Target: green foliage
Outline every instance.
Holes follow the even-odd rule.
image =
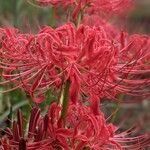
[[[40,25],[41,26],[46,24],[48,25],[55,26],[55,22],[53,18],[54,14],[54,10],[51,8],[43,8],[29,4],[26,0],[0,0],[0,25],[3,26],[12,26],[20,28],[24,31],[29,31],[31,30],[36,32]]]

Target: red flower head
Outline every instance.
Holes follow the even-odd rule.
[[[120,55],[120,63],[118,66],[118,71],[120,67],[120,72],[124,78],[124,79],[119,78],[121,77],[121,76],[116,80],[120,81],[118,80],[122,81],[122,88],[123,90],[127,90],[127,93],[136,96],[141,95],[149,95],[149,88],[148,88],[150,85],[150,64],[149,66],[150,60],[149,61],[150,51],[150,39],[148,36],[140,35],[133,35],[129,36],[128,34],[123,32],[120,37],[120,46],[121,50]],[[124,85],[128,85],[128,89],[126,89]]]
[[[87,26],[82,25],[77,29],[71,24],[67,24],[60,27],[55,30],[49,27],[44,28],[41,32],[36,35],[31,35],[21,34],[16,32],[12,32],[8,29],[4,30],[3,34],[5,35],[2,41],[1,56],[1,67],[3,70],[2,76],[7,80],[0,83],[3,84],[11,82],[15,82],[18,87],[24,87],[34,98],[34,92],[36,91],[40,92],[46,90],[51,85],[61,81],[67,79],[71,80],[74,92],[72,90],[71,95],[78,94],[79,90],[85,93],[93,92],[93,91],[96,86],[99,86],[100,92],[102,96],[104,90],[108,85],[106,84],[108,80],[112,81],[111,77],[113,72],[110,71],[116,63],[117,53],[117,49],[115,49],[111,41],[102,27],[96,28],[91,28]],[[8,31],[12,34],[10,38]]]
[[[107,16],[110,15],[120,15],[126,12],[127,12],[127,9],[129,12],[129,7],[130,9],[133,5],[134,0],[95,0],[91,1],[91,7],[89,8],[90,14],[94,13],[101,14],[101,15],[106,14]]]
[[[129,7],[130,9],[133,5],[133,0],[35,0],[38,4],[44,6],[53,5],[55,7],[59,6],[67,8],[67,7],[72,8],[73,8],[72,12],[72,16],[74,20],[75,19],[81,11],[85,11],[87,13],[91,15],[92,14],[98,14],[102,16],[104,16],[104,14],[108,16],[108,14],[111,15],[118,15],[122,14],[128,10],[129,12]]]
[[[72,150],[83,150],[84,148],[96,150],[105,150],[114,149],[118,150],[129,149],[135,149],[140,150],[142,146],[143,147],[145,147],[150,144],[149,143],[150,135],[148,134],[143,135],[135,137],[131,137],[131,134],[135,132],[136,128],[132,128],[128,130],[121,133],[117,133],[119,130],[115,125],[107,123],[102,112],[100,110],[98,114],[93,113],[95,108],[94,107],[92,108],[88,106],[84,106],[81,104],[77,104],[75,105],[70,105],[69,108],[67,117],[67,121],[66,121],[68,126],[73,129],[73,134],[71,141]]]
[[[46,114],[43,118],[40,114],[40,109],[36,107],[32,108],[31,114],[28,126],[27,133],[24,130],[24,126],[25,124],[22,112],[20,111],[18,111],[17,117],[17,121],[13,121],[12,124],[12,128],[7,128],[4,130],[3,130],[5,134],[0,140],[0,149],[3,150],[9,150],[13,148],[15,150],[53,150],[50,144],[54,141],[53,140],[52,138],[47,136],[47,134],[49,119],[47,115]]]
[[[27,134],[24,130],[24,122],[22,113],[18,110],[18,120],[13,122],[12,129],[7,127],[4,131],[5,135],[0,139],[0,148],[4,150],[10,150],[10,148],[14,148],[16,150],[54,150],[58,148],[68,150],[72,149],[73,150],[82,150],[86,148],[88,149],[99,150],[99,149],[104,150],[114,149],[118,150],[127,149],[134,149],[139,150],[143,147],[146,147],[150,142],[150,135],[148,134],[143,135],[135,137],[130,137],[130,135],[133,131],[133,129],[128,130],[119,134],[115,133],[118,130],[117,127],[112,124],[107,123],[102,112],[99,112],[96,116],[93,112],[91,108],[78,103],[76,105],[70,104],[66,118],[66,122],[65,126],[62,124],[60,116],[61,107],[54,102],[50,107],[48,114],[43,117],[40,113],[40,109],[36,107],[32,108],[31,114],[29,122],[28,130]]]
[[[38,102],[42,101],[43,95],[50,85],[58,86],[68,79],[71,81],[71,96],[73,101],[77,101],[79,93],[83,93],[86,95],[92,94],[97,95],[100,97],[106,97],[113,98],[118,93],[123,93],[139,95],[142,93],[147,94],[149,90],[143,87],[150,85],[150,80],[147,75],[144,80],[143,78],[137,79],[137,75],[149,73],[149,65],[144,61],[149,55],[149,39],[145,37],[139,37],[133,36],[129,37],[129,41],[124,39],[126,38],[121,36],[120,42],[117,38],[113,40],[112,38],[103,26],[96,27],[92,27],[81,25],[77,29],[70,23],[67,24],[55,29],[55,30],[47,26],[36,35],[21,34],[13,30],[5,29],[3,31],[3,38],[1,41],[2,45],[0,51],[1,55],[0,56],[0,66],[3,70],[2,75],[6,81],[1,82],[0,84],[5,84],[13,82],[17,85],[14,89],[22,87],[31,94],[32,97],[35,98],[36,92],[38,95],[38,99],[35,99]]]
[[[28,126],[27,131],[24,131],[24,126],[25,124],[22,112],[18,110],[18,116],[17,121],[13,121],[12,126],[12,128],[7,128],[3,130],[5,134],[0,140],[0,149],[5,150],[9,150],[12,148],[15,150],[55,150],[58,148],[64,148],[65,150],[69,150],[69,144],[67,143],[67,139],[71,138],[72,132],[72,131],[61,126],[61,125],[58,120],[60,119],[60,106],[59,106],[55,103],[54,103],[50,106],[49,113],[44,116],[42,116],[39,108],[37,107],[32,108],[29,122],[27,122]]]

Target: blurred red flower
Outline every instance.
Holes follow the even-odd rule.
[[[115,15],[120,15],[130,10],[128,9],[131,8],[133,5],[134,0],[35,0],[38,4],[44,6],[53,5],[55,7],[59,6],[62,7],[66,8],[70,7],[73,8],[72,11],[72,16],[74,20],[78,15],[80,12],[84,10],[87,13],[91,15],[92,14],[98,14],[102,16]]]

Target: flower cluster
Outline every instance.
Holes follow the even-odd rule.
[[[80,12],[81,11],[86,10],[89,14],[93,14],[97,13],[102,14],[107,13],[107,15],[110,14],[116,14],[118,15],[123,13],[129,8],[133,5],[133,0],[35,0],[39,5],[46,6],[51,5],[56,7],[59,6],[67,8],[69,7],[73,7],[73,11],[72,15],[74,19]]]
[[[84,25],[80,25],[77,29],[73,24],[69,23],[54,29],[47,27],[43,28],[37,35],[23,34],[14,29],[4,29],[0,32],[2,37],[1,41],[0,58],[0,66],[3,70],[2,75],[5,80],[6,81],[0,82],[0,84],[5,84],[13,82],[17,85],[12,90],[22,86],[34,99],[35,93],[42,98],[46,90],[52,85],[59,87],[64,82],[69,79],[71,82],[71,93],[73,102],[78,100],[78,94],[92,95],[96,95],[100,97],[114,98],[115,95],[122,93],[133,95],[143,95],[145,96],[149,94],[149,89],[146,87],[150,86],[150,80],[148,74],[150,73],[148,63],[148,58],[150,54],[149,47],[150,42],[149,37],[134,35],[130,36],[125,33],[119,33],[112,41],[112,36],[110,36],[109,32],[106,32],[107,28],[102,26],[96,27],[91,27]],[[40,102],[43,100],[38,98],[35,102]]]
[[[57,103],[52,103],[47,111],[46,115],[42,115],[38,106],[32,108],[27,132],[22,129],[25,125],[21,111],[18,111],[18,120],[12,122],[12,128],[6,128],[4,131],[5,135],[0,140],[0,149],[5,150],[9,150],[12,148],[15,150],[80,150],[108,150],[112,149],[119,150],[127,149],[138,150],[150,144],[150,134],[145,134],[131,138],[133,128],[119,134],[119,128],[107,121],[110,119],[106,119],[100,109],[100,99],[105,98],[118,101],[117,96],[121,94],[136,96],[144,98],[150,95],[150,37],[145,35],[130,35],[114,27],[104,19],[106,16],[123,14],[125,10],[130,7],[132,0],[35,0],[38,4],[47,6],[49,4],[55,7],[61,6],[69,10],[72,17],[68,22],[54,29],[48,26],[43,27],[37,34],[26,34],[14,28],[0,28],[0,76],[1,78],[0,85],[11,85],[9,89],[4,89],[1,93],[5,93],[20,88],[27,92],[35,103],[42,103],[45,99],[45,94],[49,89],[54,88],[60,95],[54,99],[58,99]]]
[[[70,103],[69,108],[69,112],[66,118],[66,126],[62,122],[60,116],[61,107],[58,104],[54,103],[50,107],[48,113],[43,117],[40,113],[40,109],[36,107],[32,107],[27,133],[23,129],[24,122],[22,112],[18,110],[18,120],[13,122],[12,129],[7,128],[4,130],[5,136],[1,139],[0,144],[0,148],[4,150],[9,150],[13,147],[16,150],[54,150],[58,149],[73,150],[81,150],[86,149],[99,150],[114,149],[118,150],[127,149],[139,149],[144,146],[148,144],[150,139],[150,135],[143,135],[135,137],[125,137],[132,133],[134,129],[127,130],[121,133],[117,133],[117,127],[111,124],[107,123],[102,112],[99,111],[96,116],[90,108],[79,103],[75,105]]]

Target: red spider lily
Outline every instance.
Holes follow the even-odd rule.
[[[18,119],[17,121],[13,121],[12,125],[12,129],[8,128],[7,127],[4,131],[5,135],[0,139],[1,143],[0,144],[0,148],[3,150],[9,150],[13,148],[15,150],[41,150],[39,149],[45,150],[49,148],[50,149],[52,148],[49,146],[52,141],[53,140],[49,137],[47,137],[47,130],[48,124],[47,126],[48,120],[49,119],[47,116],[43,117],[40,116],[40,109],[39,109],[35,107],[32,110],[29,123],[28,133],[24,133],[27,131],[24,131],[24,122],[23,115],[21,111],[18,111]]]
[[[68,130],[68,138],[65,133],[67,133],[67,132],[63,132],[62,134],[64,133],[65,140],[60,140],[59,138],[59,141],[63,141],[64,145],[58,145],[62,148],[66,147],[66,150],[68,149],[77,150],[89,149],[98,150],[106,150],[113,149],[111,148],[118,150],[127,149],[140,150],[142,146],[143,148],[146,147],[150,144],[150,134],[144,134],[139,136],[133,137],[130,136],[135,132],[137,128],[133,128],[129,129],[128,130],[121,133],[116,133],[119,129],[115,126],[112,124],[107,123],[102,112],[99,109],[99,101],[96,100],[93,96],[91,102],[90,106],[84,106],[83,104],[79,103],[74,104],[70,103],[68,108],[68,112],[66,118],[66,122],[65,126],[62,124],[60,116],[60,108],[57,104],[53,103],[50,107],[49,112],[49,116],[51,119],[51,123],[50,121],[48,133],[51,135],[51,131],[55,131],[55,135],[58,129],[63,127],[67,130]],[[53,130],[49,129],[53,128]],[[58,142],[58,137],[57,140]]]
[[[149,143],[149,134],[147,134],[135,137],[130,137],[131,133],[134,132],[134,128],[132,128],[119,134],[115,133],[118,130],[117,127],[112,124],[107,124],[105,119],[103,113],[99,111],[97,114],[94,114],[96,108],[94,106],[93,108],[81,105],[82,104],[77,104],[75,105],[70,105],[68,112],[68,116],[67,116],[69,128],[71,126],[74,130],[72,140],[72,149],[78,150],[86,148],[89,149],[98,150],[117,149],[115,150],[130,149],[134,149],[132,150],[138,149],[136,150],[141,149],[142,146],[146,147]],[[99,101],[94,101],[97,102]]]
[[[29,123],[28,132],[26,133],[23,129],[24,120],[21,112],[18,113],[18,120],[13,122],[12,129],[8,128],[4,130],[6,135],[1,138],[0,148],[4,150],[10,150],[10,148],[14,148],[16,150],[40,150],[38,149],[45,150],[54,150],[58,149],[73,150],[81,150],[85,149],[102,150],[116,149],[117,150],[128,149],[139,150],[143,147],[146,147],[150,142],[150,134],[141,135],[136,137],[130,137],[130,136],[134,129],[130,129],[124,132],[120,133],[114,133],[118,130],[117,127],[112,124],[107,124],[102,112],[98,111],[96,115],[92,109],[96,109],[93,107],[84,106],[78,103],[76,105],[72,104],[69,105],[68,113],[67,114],[65,127],[62,123],[60,115],[61,107],[55,103],[50,106],[48,114],[47,113],[43,118],[40,114],[40,109],[36,107],[32,109]]]
[[[58,85],[59,79],[55,78],[56,74],[57,75],[50,62],[48,66],[41,64],[41,63],[39,59],[41,56],[43,60],[44,58],[42,52],[38,43],[34,43],[36,39],[36,36],[32,35],[24,34],[20,34],[15,30],[5,29],[7,30],[2,30],[2,34],[4,39],[2,43],[1,56],[0,54],[1,59],[1,63],[0,68],[4,69],[3,70],[3,76],[7,81],[2,82],[1,84],[13,83],[14,82],[16,83],[17,87],[15,87],[11,90],[18,88],[19,87],[24,87],[25,90],[30,92],[30,93],[34,98],[33,94],[33,91],[40,85],[38,84],[45,86],[46,87],[53,84],[51,83],[57,83]],[[44,79],[45,81],[41,84],[39,83],[42,81],[39,81],[43,78],[44,70],[48,69],[49,70],[48,75],[52,79]],[[2,50],[7,50],[7,52],[6,53]],[[35,51],[37,47],[38,51]],[[37,100],[40,100],[39,96]],[[34,81],[33,83],[33,79],[35,79]],[[22,72],[19,71],[23,70],[22,71]]]
[[[108,17],[108,15],[120,15],[128,11],[129,13],[129,8],[133,7],[134,0],[93,0],[91,3],[91,8],[90,6],[89,11],[92,11],[88,13],[92,14],[96,14],[94,13],[98,14],[103,15],[103,14]]]
[[[150,78],[150,67],[149,63],[150,63],[149,59],[150,55],[150,40],[149,36],[135,35],[128,36],[126,33],[122,33],[120,37],[120,45],[122,49],[121,54],[120,52],[122,60],[120,61],[120,65],[122,74],[126,75],[129,77],[123,80],[118,77],[118,81],[121,80],[124,87],[125,84],[128,85],[129,89],[131,88],[132,89],[133,87],[133,90],[129,91],[128,93],[135,95],[141,95],[148,94],[148,91],[150,83],[149,76]],[[126,62],[126,65],[122,66],[122,64],[125,64]]]
[[[108,14],[114,15],[115,13],[116,15],[123,14],[127,9],[129,12],[129,9],[132,5],[133,4],[133,0],[34,0],[39,4],[43,6],[45,6],[52,5],[56,7],[56,6],[67,7],[73,7],[73,10],[72,15],[73,19],[75,19],[81,11],[85,10],[88,14],[93,14],[97,13],[102,15],[103,14],[107,14],[108,17]]]
[[[67,149],[67,143],[65,143],[66,138],[70,137],[71,131],[68,130],[60,127],[56,128],[54,124],[54,116],[49,116],[46,114],[43,118],[40,113],[40,109],[36,107],[33,108],[32,109],[30,119],[28,123],[28,132],[24,131],[24,120],[22,114],[23,113],[19,111],[18,114],[18,119],[17,121],[13,121],[12,125],[12,129],[8,128],[7,127],[4,131],[5,135],[0,139],[0,149],[5,150],[9,150],[12,148],[15,150],[55,150],[55,148],[62,147],[65,149]],[[53,108],[56,108],[55,111],[57,110],[60,108],[58,106],[57,108],[53,105],[51,105],[51,110],[53,110],[54,112]],[[56,116],[59,114],[51,114]]]
[[[78,97],[79,93],[97,95],[101,97],[105,97],[114,98],[115,95],[119,93],[124,93],[132,95],[148,95],[149,91],[148,87],[150,84],[150,79],[148,75],[150,72],[148,59],[150,51],[149,48],[149,37],[141,36],[129,36],[126,38],[122,33],[119,40],[118,38],[112,40],[112,38],[103,26],[95,27],[91,27],[83,25],[76,29],[71,23],[67,24],[55,29],[55,30],[49,27],[45,27],[42,31],[35,35],[21,34],[8,29],[3,29],[3,39],[1,40],[0,59],[0,66],[3,70],[2,75],[6,81],[0,82],[0,84],[5,84],[14,82],[17,85],[11,90],[22,87],[29,92],[36,102],[41,102],[44,98],[43,94],[50,86],[55,85],[62,84],[64,81],[69,79],[71,82],[71,93],[70,95],[75,102]],[[38,99],[35,98],[37,91]]]

